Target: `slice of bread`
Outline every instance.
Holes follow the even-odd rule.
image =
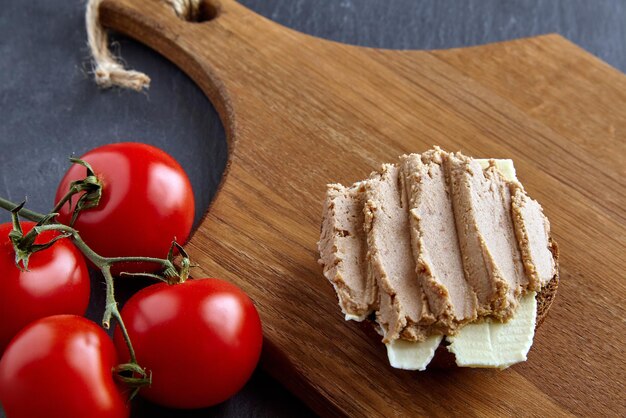
[[[419,171],[412,165],[407,165],[411,156],[405,156],[400,159],[405,172],[396,180],[390,181],[390,185],[403,191],[401,202],[397,203],[399,192],[395,189],[383,197],[367,193],[369,182],[375,181],[371,179],[356,184],[346,191],[363,184],[366,193],[362,193],[363,187],[361,187],[360,199],[352,198],[353,204],[352,212],[357,213],[362,204],[365,217],[365,224],[363,228],[368,234],[367,242],[361,242],[361,247],[367,247],[367,256],[363,256],[362,251],[356,251],[341,244],[346,237],[352,238],[361,236],[360,241],[365,241],[362,233],[341,234],[352,227],[356,231],[364,220],[359,216],[350,216],[344,220],[341,216],[345,211],[325,211],[324,216],[325,222],[322,226],[321,240],[318,244],[320,252],[320,262],[324,267],[324,274],[337,290],[340,305],[346,315],[346,319],[364,321],[366,333],[379,340],[381,336],[386,337],[389,331],[380,326],[388,325],[388,321],[381,321],[380,312],[384,306],[383,302],[377,308],[369,303],[366,310],[355,312],[351,311],[349,302],[354,298],[351,291],[345,298],[340,292],[336,285],[342,281],[347,283],[345,279],[349,278],[354,287],[362,287],[371,276],[372,269],[370,265],[377,251],[385,255],[381,259],[381,263],[387,262],[390,271],[399,266],[404,266],[406,260],[412,259],[410,255],[404,254],[412,251],[400,251],[394,246],[397,240],[409,235],[407,231],[415,232],[412,228],[419,228],[421,225],[413,225],[409,228],[409,222],[400,222],[416,209],[416,216],[420,215],[418,197],[428,195],[429,199],[425,202],[423,218],[435,219],[435,223],[429,231],[431,243],[441,238],[441,231],[437,225],[437,220],[436,216],[441,214],[436,209],[445,206],[445,198],[435,199],[433,195],[433,190],[425,190],[415,188],[420,179],[415,178],[412,182],[408,180],[407,173],[411,174]],[[528,197],[525,193],[521,184],[517,183],[515,172],[511,160],[478,160],[480,165],[475,170],[497,173],[509,179],[508,187],[499,187],[505,192],[517,193],[520,200],[513,204],[513,199],[506,193],[501,194],[506,198],[504,207],[511,206],[514,213],[516,208],[519,213],[517,218],[512,220],[513,224],[507,230],[517,238],[517,245],[522,247],[522,254],[525,258],[523,267],[520,259],[518,270],[526,273],[525,278],[532,276],[534,280],[534,284],[527,280],[519,286],[519,291],[514,292],[515,300],[529,292],[536,292],[535,301],[526,297],[526,308],[520,314],[520,318],[526,318],[523,327],[526,338],[521,349],[523,353],[523,360],[532,342],[532,325],[534,320],[535,330],[543,323],[555,297],[559,281],[558,260],[558,248],[550,234],[549,223],[545,217],[539,204]],[[393,367],[422,370],[428,362],[423,363],[415,357],[417,352],[421,352],[428,347],[428,352],[421,353],[430,357],[442,334],[455,337],[444,338],[437,349],[434,357],[428,367],[434,368],[449,367],[456,367],[456,360],[454,355],[448,349],[458,353],[460,364],[467,365],[475,364],[484,366],[501,364],[505,366],[521,361],[521,357],[514,358],[512,362],[507,362],[500,358],[493,363],[489,353],[497,347],[508,352],[515,353],[515,349],[511,350],[508,335],[518,335],[520,325],[514,321],[510,324],[499,325],[495,323],[480,323],[484,320],[480,318],[475,324],[465,332],[451,328],[444,329],[433,324],[428,331],[424,331],[430,343],[426,346],[419,345],[415,346],[410,345],[412,341],[421,341],[421,339],[400,332],[399,338],[406,341],[397,347],[389,341],[384,341],[387,345],[390,362]],[[388,208],[398,206],[396,211],[383,210],[379,215],[385,220],[389,217],[389,223],[397,226],[396,229],[382,231],[380,243],[370,240],[367,224],[367,209],[371,207]],[[377,278],[376,282],[379,286],[379,290],[384,289],[392,298],[398,296],[406,296],[403,305],[408,306],[421,299],[406,289],[401,292],[394,288],[387,289],[390,285],[384,280]],[[445,153],[436,147],[435,149],[419,156],[419,161],[417,161],[417,155],[413,155],[416,164],[430,161],[427,156]],[[489,321],[497,321],[507,318],[495,313],[486,312],[479,316]],[[340,262],[335,264],[335,260],[352,260],[351,256],[355,259],[355,268],[342,271],[341,266],[346,267]],[[483,335],[486,340],[482,340],[482,336],[478,337],[480,341],[491,341],[494,345],[488,344],[483,348],[476,348],[472,339],[478,335]],[[411,246],[414,254],[417,247],[421,250],[427,251],[427,247],[422,248],[422,243],[415,244],[415,237],[411,236],[411,241],[403,247]],[[481,221],[493,224],[502,225],[498,217],[484,216]],[[421,270],[408,266],[406,270],[412,272],[399,275],[393,273],[393,277],[410,277],[415,269],[419,277]],[[326,202],[329,208],[333,207],[333,188],[329,187]],[[501,242],[491,242],[491,248],[483,238],[485,246],[495,251],[504,246]],[[518,283],[514,280],[505,280],[505,291]],[[485,335],[505,335],[504,340],[492,340],[485,336]],[[519,302],[510,305],[510,315],[515,315]],[[486,359],[473,357],[469,353],[486,353]],[[385,167],[397,170],[399,165],[383,165],[383,173]],[[433,173],[429,171],[425,174],[420,172],[422,176],[429,176],[426,182],[433,177]],[[445,253],[450,249],[444,246],[434,250]],[[443,288],[440,296],[445,297],[449,295],[447,288]],[[536,301],[537,316],[531,319],[532,311],[534,307]],[[448,154],[452,156],[460,156],[466,159],[471,163],[478,161],[469,159],[459,154]],[[486,208],[479,211],[488,215],[493,213]],[[417,255],[412,254],[419,263],[421,254],[419,251]],[[338,228],[337,222],[342,225],[348,223],[347,228]],[[463,210],[462,203],[467,203],[468,198],[458,204]],[[404,317],[403,309],[395,309]],[[505,278],[510,279],[513,274],[505,274]],[[441,190],[448,192],[445,184]],[[488,226],[483,225],[483,231],[487,231]],[[423,287],[425,283],[415,280]],[[363,270],[364,264],[370,268]],[[504,334],[497,332],[504,329]],[[377,245],[385,243],[389,241],[387,245]],[[380,200],[379,205],[373,205]],[[471,273],[465,272],[465,277]],[[532,308],[527,303],[533,303]],[[474,334],[480,331],[484,334]],[[353,225],[356,221],[360,225]],[[441,258],[437,261],[442,264]],[[450,286],[455,286],[453,281]],[[468,356],[473,359],[468,361]],[[460,251],[463,255],[463,247]],[[444,278],[448,281],[448,275]],[[411,279],[406,283],[412,283]],[[459,347],[465,347],[461,351]],[[495,268],[498,263],[494,263]],[[406,353],[410,354],[406,358]]]

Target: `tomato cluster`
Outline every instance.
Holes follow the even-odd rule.
[[[0,226],[0,337],[0,401],[8,417],[128,417],[128,398],[132,388],[125,384],[133,379],[120,364],[135,361],[151,376],[151,384],[140,389],[139,394],[156,403],[174,408],[202,408],[222,402],[238,391],[250,377],[259,359],[262,343],[261,321],[251,299],[236,286],[219,279],[186,279],[185,273],[177,283],[158,283],[141,290],[128,300],[121,312],[129,342],[118,326],[113,340],[96,324],[82,317],[88,305],[90,291],[88,270],[75,236],[58,239],[59,232],[48,230],[39,233],[33,244],[43,247],[29,256],[27,270],[16,262],[15,242],[8,238],[15,225],[8,223]],[[162,257],[166,255],[172,240],[185,241],[190,233],[194,217],[194,201],[190,183],[183,169],[165,152],[146,144],[120,143],[94,149],[81,158],[93,171],[102,190],[96,204],[80,209],[81,194],[75,196],[59,208],[58,222],[74,228],[92,252],[104,257]],[[115,274],[122,272],[155,272],[163,265],[145,262],[119,262],[110,269]],[[57,194],[57,202],[81,179],[81,166],[73,165],[61,182]],[[21,229],[24,235],[36,226],[31,222],[21,222]],[[48,249],[41,244],[57,239]],[[93,261],[101,258],[87,257]]]

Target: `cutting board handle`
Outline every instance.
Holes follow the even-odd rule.
[[[201,31],[207,33],[213,33],[217,25],[226,26],[231,30],[236,30],[236,26],[226,25],[225,22],[245,22],[262,17],[233,0],[199,0],[197,7],[191,6],[195,1],[188,0],[103,0],[100,4],[100,16],[102,25],[126,32],[126,25],[130,23],[141,26],[144,31],[148,27],[165,32],[172,32],[172,37],[174,41],[189,31]],[[140,36],[141,41],[146,40],[144,36]],[[146,32],[137,32],[142,35],[146,35]]]
[[[241,31],[242,26],[254,25],[256,30],[268,25],[275,27],[279,26],[232,0],[201,0],[195,13],[190,12],[190,6],[179,6],[193,1],[179,0],[103,0],[100,6],[100,22],[104,26],[126,34],[156,49],[170,58],[167,53],[172,53],[171,49],[165,46],[178,46],[181,50],[187,47],[195,46],[201,49],[210,45],[226,46],[226,41]],[[186,39],[192,42],[179,42]],[[184,51],[197,53],[198,51]]]
[[[190,6],[195,3],[188,1],[183,1],[179,0],[177,3],[183,5],[187,12],[186,16],[181,16],[186,20],[198,23],[212,21],[221,16],[232,17],[232,12],[234,2],[233,0],[202,0],[197,3],[197,7]],[[176,13],[180,16],[185,13],[178,12]]]

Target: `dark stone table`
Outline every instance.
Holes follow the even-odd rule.
[[[84,0],[0,0],[0,195],[18,201],[28,197],[28,207],[45,212],[51,208],[57,183],[67,168],[69,155],[79,155],[98,145],[121,141],[136,141],[154,144],[172,154],[187,170],[195,190],[198,222],[215,192],[227,159],[227,150],[223,128],[211,104],[188,78],[169,62],[150,50],[128,39],[116,37],[115,48],[131,66],[152,76],[152,88],[145,94],[115,90],[100,92],[89,77],[89,64],[83,19]],[[626,2],[621,0],[433,0],[241,0],[243,4],[273,20],[306,33],[351,44],[398,49],[436,49],[480,44],[552,32],[558,32],[622,71],[626,71]],[[222,405],[202,411],[166,411],[144,401],[135,402],[133,417],[276,416],[308,416],[311,412],[262,371],[258,371],[243,391]],[[103,301],[101,279],[94,273],[90,317],[96,320],[101,315]],[[147,282],[120,283],[119,296],[122,301]],[[9,221],[7,213],[0,213],[0,222]]]

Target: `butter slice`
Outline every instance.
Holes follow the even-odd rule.
[[[388,357],[391,366],[398,369],[424,371],[431,361],[443,337],[440,335],[434,335],[429,337],[424,342],[414,342],[398,339],[392,341],[386,344]]]
[[[360,316],[352,314],[346,313],[345,316],[345,321],[352,321],[361,322],[367,318],[368,316],[367,314],[365,315]]]
[[[456,336],[448,336],[447,339],[450,344],[447,349],[456,355],[456,364],[460,367],[489,367],[503,369],[519,362],[525,361],[533,341],[536,319],[537,305],[535,292],[530,292],[520,300],[520,304],[514,316],[506,323],[495,322],[490,320],[480,323],[469,324],[462,328]],[[494,160],[496,166],[507,180],[512,181],[517,180],[516,173],[512,160]],[[489,167],[489,159],[481,159],[478,161],[483,168]]]
[[[481,166],[484,169],[488,168],[490,164],[490,161],[494,161],[496,168],[501,172],[505,179],[512,181],[517,180],[515,168],[512,159],[496,159],[492,160],[488,159],[475,159]]]
[[[488,320],[481,323],[469,324],[462,328],[456,336],[448,336],[447,339],[450,344],[447,349],[456,356],[456,364],[460,367],[505,368],[527,359],[527,354],[533,342],[537,310],[536,293],[530,292],[522,298],[515,314],[508,322],[504,323]]]

